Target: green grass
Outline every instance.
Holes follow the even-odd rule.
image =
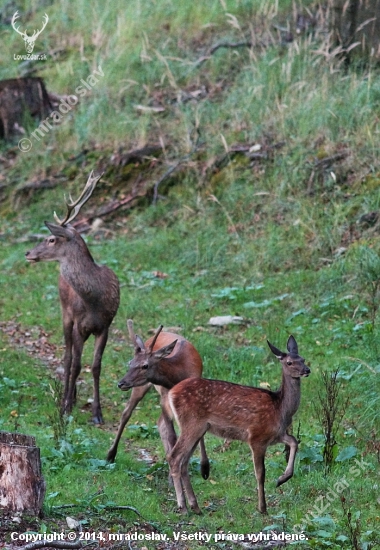
[[[132,175],[111,163],[112,154],[159,141],[165,145],[165,160],[144,168],[143,178],[153,184],[169,165],[192,150],[190,134],[198,126],[203,145],[172,177],[156,207],[143,200],[131,211],[105,221],[110,232],[85,237],[96,260],[114,269],[121,283],[121,303],[104,357],[100,392],[106,424],[101,428],[92,427],[86,403],[92,392],[91,372],[92,341],[85,346],[78,401],[61,442],[54,441],[54,369],[0,331],[1,430],[34,434],[40,447],[48,493],[39,530],[62,529],[67,503],[76,505],[67,513],[81,520],[86,530],[119,531],[154,529],[162,532],[255,533],[267,528],[290,532],[301,523],[310,539],[301,548],[352,548],[349,525],[338,494],[320,514],[315,507],[346,475],[345,501],[358,525],[361,548],[368,549],[378,546],[379,344],[378,292],[380,245],[378,229],[356,223],[362,214],[379,209],[378,109],[380,98],[380,72],[374,65],[344,68],[338,59],[327,59],[317,52],[323,45],[319,32],[284,46],[274,35],[271,23],[293,24],[289,1],[276,13],[273,2],[215,1],[204,3],[130,1],[121,11],[115,4],[81,1],[74,6],[64,1],[42,8],[32,2],[29,26],[33,27],[47,10],[50,19],[35,48],[62,49],[58,56],[38,66],[49,90],[67,95],[100,64],[105,75],[65,121],[33,145],[32,152],[23,154],[10,144],[2,145],[5,184],[0,209],[2,215],[0,269],[2,323],[16,322],[34,338],[38,326],[46,331],[59,356],[63,353],[56,264],[27,265],[23,256],[35,241],[25,242],[25,236],[46,232],[43,222],[61,209],[63,192],[76,193],[92,168],[101,167],[107,171],[90,205],[128,193],[140,167]],[[275,390],[281,381],[280,367],[268,352],[266,338],[283,350],[289,333],[294,335],[313,373],[302,384],[301,404],[292,428],[302,439],[294,478],[277,490],[274,483],[285,467],[281,445],[268,449],[266,490],[269,515],[263,518],[257,511],[256,483],[248,447],[235,441],[225,450],[222,441],[208,434],[206,442],[211,461],[211,481],[200,478],[197,453],[191,465],[192,481],[204,516],[183,518],[176,515],[174,490],[167,484],[168,469],[156,427],[159,410],[159,396],[153,391],[144,399],[124,434],[115,466],[106,465],[104,461],[126,398],[116,387],[132,355],[125,328],[126,318],[134,319],[136,332],[144,336],[160,324],[182,327],[182,333],[197,347],[204,361],[204,376],[257,386],[268,383]],[[348,408],[338,431],[337,450],[346,459],[336,462],[327,475],[321,462],[323,436],[314,408],[322,371],[340,370],[343,397],[349,397]],[[23,42],[9,26],[2,24],[1,79],[20,75],[22,67],[8,60],[22,51]],[[260,144],[269,157],[251,163],[247,157],[238,154],[217,169],[214,163],[225,155],[225,145]],[[16,188],[26,182],[59,175],[67,177],[58,188],[36,192],[31,198],[15,195]],[[255,49],[220,49],[203,64],[193,65],[215,42],[256,38]],[[245,325],[216,329],[207,324],[212,315],[243,315]],[[206,98],[187,102],[178,101],[181,93],[206,88]],[[156,102],[165,107],[164,114],[137,114],[136,105],[153,106]],[[323,166],[323,161],[343,151],[344,158]],[[142,450],[155,458],[155,466],[141,460]],[[362,474],[355,474],[356,460],[366,463]],[[84,147],[92,151],[78,160],[72,160]],[[134,507],[141,514],[115,508],[122,505]],[[208,547],[231,548],[226,541]],[[164,279],[153,276],[155,270],[168,274]],[[314,511],[316,518],[310,524],[304,519]]]

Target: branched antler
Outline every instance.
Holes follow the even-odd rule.
[[[102,178],[103,173],[97,176],[93,176],[94,172],[92,171],[89,176],[88,180],[81,194],[75,202],[69,194],[69,201],[65,200],[67,208],[67,212],[66,216],[62,221],[57,215],[54,211],[54,217],[56,221],[59,225],[64,226],[68,224],[75,219],[79,212],[82,206],[88,201],[92,194],[98,181]]]

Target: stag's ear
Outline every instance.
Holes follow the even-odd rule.
[[[76,232],[75,231],[72,227],[62,226],[50,223],[50,222],[45,221],[45,225],[54,236],[59,237],[63,237],[69,240],[70,240],[74,237]]]
[[[274,346],[267,340],[268,345],[274,355],[279,359],[283,359],[287,354],[282,352],[277,348]]]
[[[287,348],[290,354],[293,355],[298,355],[298,347],[297,343],[295,339],[292,335],[290,335],[287,344]]]
[[[156,351],[154,351],[152,355],[157,359],[162,359],[170,355],[174,349],[176,344],[178,340],[177,339],[172,342],[166,346],[163,347]]]
[[[143,341],[140,337],[136,335],[135,338],[134,347],[135,345],[135,350],[136,352],[145,351],[145,345]]]

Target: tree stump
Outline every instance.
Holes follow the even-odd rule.
[[[0,432],[0,509],[6,512],[23,512],[37,516],[41,516],[41,514],[45,491],[45,482],[41,473],[40,450],[35,444],[35,437],[16,433]]]
[[[0,138],[8,139],[15,135],[22,135],[23,131],[23,126],[28,114],[34,119],[41,121],[51,113],[53,109],[50,99],[45,87],[43,79],[39,77],[25,77],[3,80],[0,81]]]
[[[360,45],[352,50],[352,55],[357,56],[370,56],[378,61],[380,58],[380,0],[328,0],[328,6],[331,12],[330,23],[330,29],[335,42],[346,48],[359,41]]]

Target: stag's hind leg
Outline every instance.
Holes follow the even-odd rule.
[[[135,408],[152,386],[152,383],[148,383],[143,386],[135,387],[132,390],[130,397],[122,414],[119,425],[117,434],[113,443],[107,454],[107,461],[114,462],[117,452],[119,443],[123,432],[125,427],[131,416]]]

